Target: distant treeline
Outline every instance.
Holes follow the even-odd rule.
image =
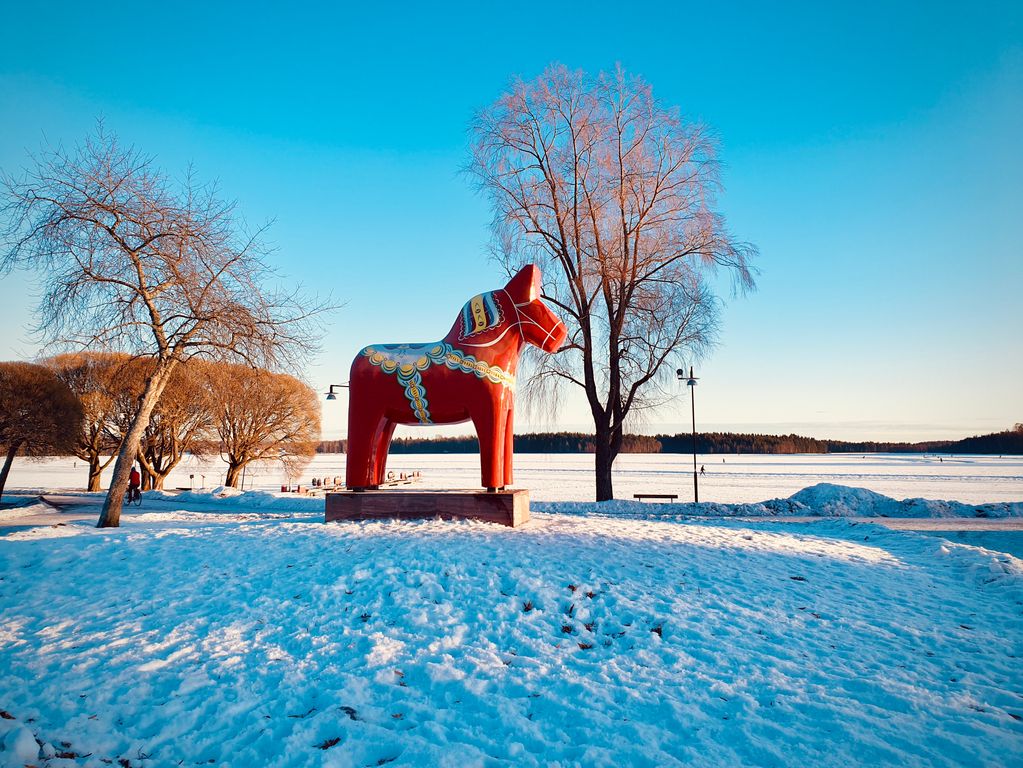
[[[954,441],[896,442],[871,441],[857,442],[819,439],[795,435],[775,435],[732,433],[696,433],[697,452],[708,454],[864,453],[868,452],[1023,455],[1023,424],[1018,424],[1011,430]],[[514,444],[516,453],[593,453],[593,436],[583,433],[559,432],[515,435]],[[450,438],[397,438],[391,444],[391,453],[476,453],[479,446],[475,437]],[[625,435],[623,453],[687,453],[692,451],[692,434],[676,434],[655,436]],[[346,440],[320,441],[318,453],[346,453]]]
[[[697,453],[709,453],[785,454],[800,453],[864,453],[873,452],[896,453],[931,453],[954,454],[958,453],[1023,455],[1023,425],[1016,425],[1015,429],[954,441],[946,440],[917,442],[851,441],[819,439],[795,435],[772,435],[729,433],[696,433]],[[660,435],[656,437],[663,453],[686,453],[692,451],[693,435],[677,434],[672,436]]]

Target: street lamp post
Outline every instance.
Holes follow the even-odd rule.
[[[335,392],[335,388],[348,388],[350,384],[346,383],[341,384],[333,384],[329,385],[328,391],[329,392],[325,393],[327,401],[335,401],[337,398],[337,393]]]
[[[351,382],[346,382],[341,384],[333,384],[329,385],[327,394],[325,393],[327,401],[337,401],[337,394],[334,389],[349,388]],[[290,491],[290,477],[289,475],[288,480]]]
[[[693,374],[693,369],[691,365],[688,377],[687,378],[683,369],[677,369],[676,373],[678,380],[685,381],[687,386],[691,387],[692,419],[693,464],[694,498],[695,503],[699,503],[698,488],[697,455],[697,445],[695,423],[695,387],[697,383],[697,378]]]

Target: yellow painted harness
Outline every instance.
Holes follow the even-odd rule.
[[[418,421],[423,424],[432,424],[426,392],[421,373],[433,365],[444,364],[450,369],[473,374],[478,378],[514,390],[515,378],[513,374],[453,347],[449,343],[442,341],[434,344],[416,345],[405,344],[395,345],[376,345],[364,348],[361,353],[372,364],[388,374],[395,374],[398,380],[405,388],[405,394]]]

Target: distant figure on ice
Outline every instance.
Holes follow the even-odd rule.
[[[703,465],[701,465],[700,471],[700,475],[705,475],[706,471],[705,470],[705,466]]]

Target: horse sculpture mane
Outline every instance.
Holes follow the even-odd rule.
[[[494,491],[512,483],[512,450],[515,374],[523,346],[528,342],[548,352],[558,351],[567,334],[565,327],[540,299],[540,270],[532,264],[519,271],[505,287],[477,295],[465,303],[448,334],[441,341],[425,344],[375,344],[362,349],[352,364],[350,383],[348,450],[346,476],[347,487],[355,490],[376,487],[383,482],[390,439],[397,424],[450,424],[473,421],[480,444],[482,485]]]

